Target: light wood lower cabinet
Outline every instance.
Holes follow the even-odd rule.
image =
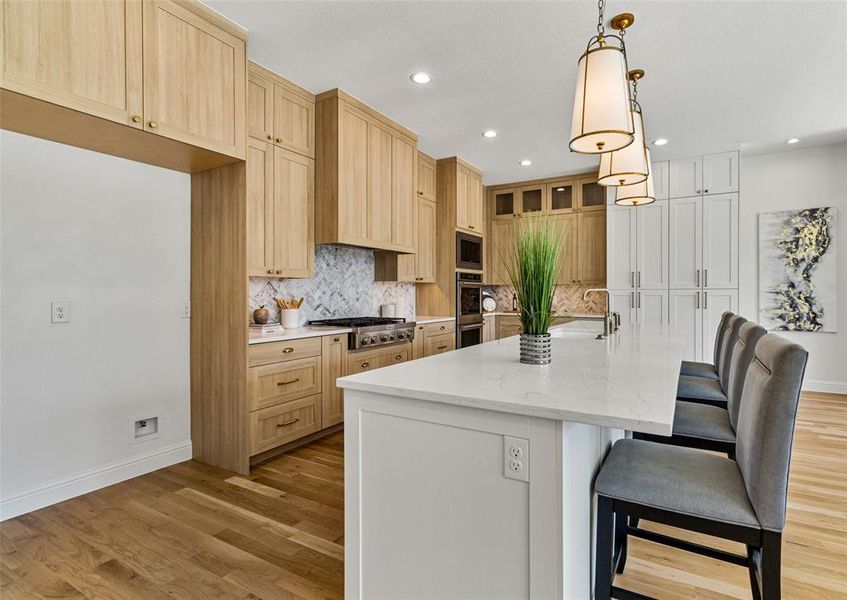
[[[455,320],[441,322],[429,323],[416,326],[415,337],[413,341],[412,355],[414,359],[421,358],[450,351],[455,349]]]
[[[343,376],[347,358],[347,334],[335,336],[323,336],[322,341],[322,391],[321,424],[323,429],[343,422],[344,411],[343,398],[343,390],[337,387],[335,382],[338,378]]]
[[[496,318],[496,339],[504,338],[522,334],[523,330],[519,317],[514,314],[499,314],[494,317],[488,318]],[[555,317],[551,323],[551,327],[572,321],[574,319],[567,317]]]
[[[251,411],[302,397],[319,393],[321,389],[321,356],[317,356],[266,365],[251,368],[248,383],[248,406]]]
[[[320,414],[321,398],[320,393],[312,396],[251,412],[250,417],[250,455],[255,455],[293,441],[320,429]]]
[[[451,351],[455,349],[455,332],[451,332],[438,335],[429,336],[425,340],[425,356],[431,356]]]
[[[381,348],[377,348],[370,350],[363,350],[352,352],[348,352],[346,375],[351,375],[376,369],[407,361],[412,358],[412,343],[407,343]]]
[[[496,330],[496,315],[484,315],[483,322],[483,342],[489,342],[497,339]]]
[[[250,367],[274,363],[305,357],[320,355],[322,346],[320,338],[314,337],[295,340],[263,343],[250,345],[248,349],[248,363]]]

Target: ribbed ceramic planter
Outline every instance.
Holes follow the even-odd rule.
[[[552,348],[551,337],[549,333],[543,334],[520,334],[520,362],[526,364],[542,365],[551,363]]]

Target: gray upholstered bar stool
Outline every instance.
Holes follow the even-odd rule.
[[[676,403],[672,436],[668,437],[650,434],[633,434],[634,438],[687,447],[723,452],[727,453],[730,458],[734,458],[739,409],[748,369],[755,356],[755,352],[758,342],[766,333],[765,329],[752,321],[746,321],[739,329],[739,334],[729,356],[727,398],[727,408],[679,400]]]
[[[715,336],[714,352],[713,356],[714,364],[705,362],[687,361],[682,361],[680,376],[691,376],[702,377],[715,380],[719,379],[719,374],[720,366],[719,361],[721,346],[724,334],[727,327],[729,318],[735,314],[730,311],[725,311],[721,316]]]
[[[727,404],[726,390],[729,386],[729,366],[733,349],[741,328],[747,319],[739,315],[732,314],[727,320],[717,358],[718,372],[719,376],[717,380],[701,377],[681,375],[678,382],[677,397],[682,400],[726,408]]]
[[[598,496],[595,590],[595,600],[649,598],[643,595],[613,586],[613,572],[622,573],[625,566],[628,534],[748,568],[754,600],[775,600],[780,598],[781,533],[784,528],[790,456],[800,391],[808,354],[804,347],[769,333],[760,340],[745,381],[738,418],[736,461],[711,453],[641,440],[623,439],[614,444],[593,485]],[[627,517],[639,518],[746,544],[747,555],[743,556],[627,525]]]

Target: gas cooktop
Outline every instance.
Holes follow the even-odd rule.
[[[357,350],[373,347],[378,347],[410,342],[414,339],[415,322],[409,322],[402,318],[372,317],[348,317],[344,318],[315,320],[309,322],[309,325],[318,326],[348,327],[354,329],[348,337],[348,349]]]

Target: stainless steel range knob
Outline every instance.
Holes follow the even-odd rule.
[[[370,343],[370,336],[366,335],[362,335],[360,339],[360,344],[362,345],[366,345]]]
[[[382,334],[380,337],[381,341],[385,342],[389,340],[389,338],[388,334]]]

